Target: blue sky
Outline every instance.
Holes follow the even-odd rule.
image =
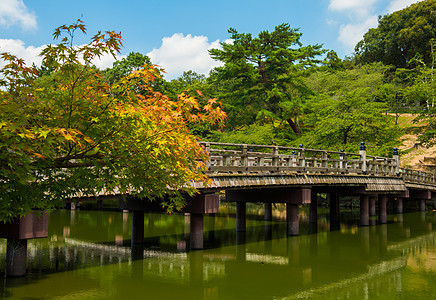
[[[71,24],[80,17],[86,24],[90,36],[100,30],[108,30],[121,31],[124,43],[120,58],[133,51],[147,54],[155,64],[162,66],[167,72],[166,79],[178,77],[185,70],[193,70],[199,73],[207,74],[211,68],[220,65],[208,56],[207,49],[219,47],[219,42],[225,41],[230,37],[227,31],[231,26],[239,31],[256,34],[263,30],[271,31],[279,24],[288,23],[294,28],[300,28],[303,44],[323,44],[325,49],[334,49],[342,58],[353,53],[354,46],[369,28],[377,26],[377,17],[403,8],[419,0],[271,0],[267,1],[251,0],[192,1],[154,0],[139,1],[85,0],[68,1],[62,0],[0,0],[0,52],[10,52],[24,58],[29,63],[40,63],[39,53],[44,46],[53,42],[52,35],[54,29],[63,24]],[[111,66],[113,59],[108,56],[95,64],[102,68]],[[88,37],[76,36],[75,41],[79,44],[89,42]]]

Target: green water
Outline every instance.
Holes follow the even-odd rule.
[[[55,211],[50,216],[49,238],[32,240],[28,244],[28,274],[21,278],[4,279],[0,287],[0,298],[13,299],[306,299],[436,299],[436,212],[416,213],[388,216],[389,224],[366,227],[359,227],[358,213],[345,211],[341,216],[343,221],[338,231],[329,231],[328,215],[320,214],[316,234],[309,225],[306,210],[302,208],[300,222],[301,236],[286,238],[286,224],[283,218],[284,212],[276,210],[273,222],[263,222],[261,209],[255,208],[247,212],[247,234],[236,234],[233,208],[224,207],[221,213],[214,217],[204,216],[205,251],[185,252],[189,238],[189,217],[181,215],[145,214],[145,234],[144,245],[130,249],[131,215],[127,213],[108,211]],[[5,262],[6,240],[0,240],[0,267],[4,269]]]

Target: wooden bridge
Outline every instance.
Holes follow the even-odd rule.
[[[339,205],[341,196],[360,196],[361,226],[369,226],[369,216],[378,215],[378,222],[382,224],[387,222],[387,206],[395,207],[397,213],[403,213],[403,201],[417,201],[420,210],[425,211],[425,200],[431,200],[432,192],[436,192],[436,179],[434,174],[400,167],[398,150],[394,149],[392,158],[367,155],[365,144],[361,143],[359,152],[330,151],[304,148],[301,144],[299,148],[261,145],[202,142],[201,144],[210,156],[207,173],[212,183],[206,186],[199,182],[191,182],[201,193],[193,198],[188,198],[185,212],[190,213],[191,223],[191,236],[190,245],[191,249],[201,249],[203,245],[203,214],[217,213],[219,208],[219,194],[225,190],[226,201],[236,202],[237,212],[237,231],[242,232],[246,230],[245,222],[246,206],[248,202],[264,203],[265,211],[265,220],[272,220],[272,203],[285,203],[287,208],[288,235],[299,235],[299,223],[298,219],[299,205],[307,203],[310,207],[310,223],[317,223],[318,194],[327,194],[329,199],[331,229],[337,228],[339,224]],[[143,229],[143,212],[156,208],[145,200],[131,198],[126,201],[120,200],[120,208],[133,211],[133,219],[132,242],[142,242],[144,234]]]
[[[210,156],[207,173],[211,182],[207,185],[201,182],[188,182],[200,191],[195,197],[187,197],[187,204],[183,211],[190,214],[190,249],[203,249],[203,215],[219,212],[219,196],[225,192],[226,201],[236,202],[236,230],[243,233],[246,229],[246,202],[264,203],[265,213],[265,220],[272,220],[272,203],[285,203],[287,214],[287,235],[299,235],[299,205],[308,204],[310,208],[310,222],[315,225],[317,221],[318,194],[326,194],[329,200],[331,229],[337,229],[339,225],[339,205],[342,196],[360,196],[360,225],[370,226],[370,216],[378,215],[378,223],[383,224],[387,222],[387,206],[395,207],[397,213],[402,215],[404,201],[417,201],[419,210],[424,211],[426,200],[432,200],[432,192],[436,192],[436,179],[434,174],[400,167],[400,158],[396,148],[391,158],[366,155],[366,146],[362,142],[358,153],[309,149],[302,146],[296,148],[271,145],[230,144],[226,143],[203,142],[201,144]],[[133,197],[123,199],[121,195],[103,195],[96,198],[100,202],[107,198],[119,198],[119,209],[132,211],[132,243],[142,243],[144,238],[144,211],[162,210],[160,204]],[[48,219],[42,220],[43,225],[36,225],[34,216],[26,220],[19,220],[24,224],[13,238],[22,241],[31,238],[47,236],[47,231],[42,230],[38,231],[32,230],[38,226],[47,227]],[[71,206],[74,202],[85,199],[72,199]]]

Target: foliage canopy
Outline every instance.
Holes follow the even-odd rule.
[[[256,38],[249,33],[238,33],[233,27],[229,30],[232,42],[226,43],[221,43],[223,49],[216,49],[208,50],[213,58],[222,62],[224,66],[216,69],[211,76],[211,80],[215,83],[218,88],[217,97],[223,101],[225,109],[229,114],[229,125],[231,129],[241,125],[253,124],[259,118],[266,116],[286,120],[296,134],[300,134],[297,118],[301,110],[300,101],[309,92],[304,82],[303,77],[308,68],[319,62],[315,57],[323,53],[320,45],[304,46],[300,43],[301,33],[296,29],[292,29],[289,24],[282,24],[275,27],[273,32],[263,31]]]
[[[362,64],[374,62],[382,62],[385,64],[403,68],[408,67],[408,62],[417,56],[423,58],[427,65],[431,63],[431,40],[436,37],[436,16],[434,12],[436,8],[436,0],[427,0],[416,3],[405,9],[380,17],[378,27],[371,29],[365,34],[363,39],[355,46],[355,58],[357,62]]]
[[[153,198],[167,196],[171,199],[163,204],[169,212],[184,205],[180,190],[192,195],[195,191],[186,183],[192,181],[207,181],[204,173],[206,154],[188,128],[189,123],[222,123],[226,116],[215,99],[206,100],[201,106],[194,97],[182,94],[173,99],[153,90],[151,84],[158,76],[157,67],[145,65],[126,75],[122,74],[114,84],[110,84],[92,64],[92,60],[107,53],[115,55],[122,45],[120,34],[115,32],[96,33],[89,44],[82,46],[72,46],[72,33],[77,30],[87,33],[84,25],[80,20],[72,25],[64,25],[56,29],[53,38],[62,40],[57,44],[47,46],[42,52],[44,64],[52,70],[48,75],[38,77],[36,69],[25,65],[22,59],[6,53],[1,56],[7,63],[1,70],[0,111],[0,222],[24,215],[33,209],[49,209],[62,205],[62,199],[77,196],[95,196],[104,193],[113,193]]]

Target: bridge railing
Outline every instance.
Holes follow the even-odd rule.
[[[420,170],[416,170],[404,168],[400,168],[399,171],[404,180],[408,182],[415,182],[434,185],[435,183],[436,185],[436,179],[435,174],[421,171]]]
[[[367,172],[365,173],[377,175],[375,174],[383,174],[390,175],[388,174],[396,175],[398,172],[398,167],[397,162],[395,158],[380,157],[374,156],[366,156]]]
[[[313,149],[301,147],[288,147],[265,145],[239,144],[208,142],[202,142],[203,145],[210,155],[210,161],[208,162],[209,172],[236,172],[240,173],[251,172],[283,172],[287,171],[329,173],[348,173],[363,174],[368,173],[372,174],[395,175],[398,168],[397,161],[393,158],[388,158],[372,156],[367,156],[363,153],[354,153]]]
[[[409,169],[399,168],[399,157],[396,148],[392,158],[366,155],[366,151],[364,143],[362,143],[359,153],[353,153],[341,151],[330,151],[300,147],[286,147],[271,145],[239,144],[211,142],[203,142],[201,143],[210,156],[210,160],[207,163],[209,173],[278,173],[282,172],[346,174],[366,174],[380,176],[402,176],[406,181],[428,183],[436,184],[436,180],[434,174]]]

